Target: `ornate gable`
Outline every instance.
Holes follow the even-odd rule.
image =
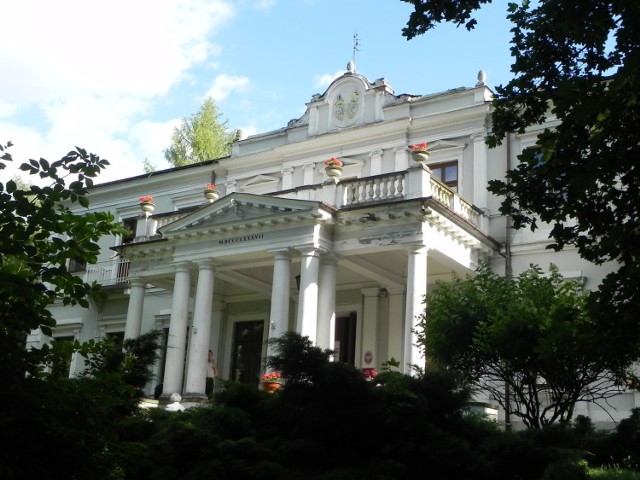
[[[242,193],[233,193],[215,202],[200,209],[172,223],[165,226],[161,229],[162,236],[166,238],[182,234],[187,230],[200,229],[234,229],[249,225],[266,225],[284,221],[297,220],[301,218],[320,218],[329,219],[332,215],[329,208],[316,201],[296,200]]]

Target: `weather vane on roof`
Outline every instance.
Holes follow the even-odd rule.
[[[356,52],[360,50],[358,48],[360,44],[359,40],[358,35],[357,33],[354,33],[353,38],[353,48],[352,57],[353,73],[355,73],[356,56]]]

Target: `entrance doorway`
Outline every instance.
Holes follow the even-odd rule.
[[[235,322],[234,329],[231,374],[230,379],[235,382],[258,385],[260,377],[263,349],[263,337],[264,321],[261,320],[257,321]]]
[[[355,312],[351,312],[349,316],[337,317],[335,323],[335,338],[334,336],[335,345],[336,359],[341,362],[352,364],[355,364],[356,330],[356,319],[357,317]]]

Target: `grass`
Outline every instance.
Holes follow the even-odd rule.
[[[592,468],[588,469],[588,473],[589,477],[595,480],[640,480],[640,472],[637,471],[624,469],[616,467],[612,467],[610,468]]]

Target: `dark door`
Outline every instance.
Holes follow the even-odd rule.
[[[337,361],[353,364],[355,363],[356,329],[356,313],[352,312],[349,316],[341,317],[336,317],[335,330],[335,348]]]
[[[239,383],[258,384],[260,380],[263,346],[263,333],[264,323],[261,319],[260,321],[236,322],[234,330],[233,355],[231,369],[231,380]]]

